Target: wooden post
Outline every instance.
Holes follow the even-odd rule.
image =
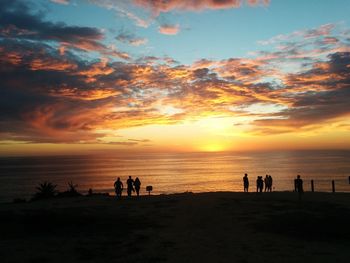
[[[332,180],[332,192],[335,193],[335,182],[336,181]]]
[[[314,180],[311,180],[311,191],[314,192]]]
[[[153,187],[151,186],[146,186],[146,190],[147,192],[148,190],[149,196],[150,194],[153,189]]]

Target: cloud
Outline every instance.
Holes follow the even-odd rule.
[[[174,35],[178,34],[180,30],[180,26],[178,24],[174,25],[166,24],[164,24],[159,26],[159,33],[167,35]]]
[[[115,50],[111,50],[105,45],[102,42],[104,35],[100,29],[91,27],[69,26],[63,23],[55,23],[43,20],[41,13],[33,14],[25,2],[14,0],[5,0],[0,2],[0,37],[7,38],[12,38],[20,40],[42,41],[58,43],[61,47],[71,48],[83,51],[95,51],[107,56],[111,56],[118,57],[122,59],[129,59],[128,54]]]
[[[306,29],[295,31],[291,33],[285,34],[281,34],[273,37],[267,40],[264,40],[258,41],[258,44],[265,45],[271,45],[283,43],[287,43],[296,39],[311,40],[317,38],[324,37],[326,38],[332,34],[332,30],[336,29],[337,24],[325,24],[318,27],[310,29]]]
[[[149,41],[145,38],[136,37],[133,33],[124,31],[121,31],[116,38],[118,41],[129,44],[133,46],[137,46],[144,45]]]
[[[270,3],[266,0],[259,1],[261,0],[250,0],[246,1],[238,0],[222,0],[218,1],[214,0],[172,0],[168,1],[156,0],[133,0],[133,3],[137,6],[151,10],[154,16],[158,16],[161,13],[166,13],[170,12],[174,10],[191,11],[200,11],[206,9],[224,9],[237,8],[241,6],[244,2],[251,6],[255,6],[260,4],[267,5]]]
[[[1,43],[2,51],[1,55],[16,53],[15,64],[12,57],[2,61],[0,66],[2,79],[4,84],[1,94],[1,120],[2,134],[8,138],[18,138],[40,142],[64,142],[95,141],[105,134],[96,132],[100,129],[117,129],[150,124],[170,124],[180,122],[187,118],[199,118],[207,114],[242,115],[255,117],[253,132],[273,134],[307,128],[344,116],[349,113],[348,98],[350,53],[338,53],[330,54],[327,61],[315,63],[312,69],[296,74],[286,74],[285,79],[285,86],[277,88],[270,83],[262,83],[257,76],[263,76],[265,64],[258,61],[235,58],[218,61],[201,60],[193,66],[139,63],[135,64],[116,62],[111,63],[106,60],[92,63],[82,62],[68,52],[63,56],[48,46],[38,46],[31,43],[15,42],[9,39],[9,43]],[[274,110],[259,112],[258,107],[249,107],[260,104],[271,104]],[[166,107],[180,110],[173,114],[168,114],[161,109]],[[33,67],[33,61],[45,61],[46,67]],[[58,65],[72,65],[67,69]],[[199,69],[198,65],[207,66]]]
[[[310,29],[303,32],[302,36],[306,38],[313,38],[323,36],[329,36],[331,32],[333,28],[334,30],[335,25],[333,24],[326,24],[314,29]]]
[[[350,52],[335,53],[328,56],[328,61],[321,63],[315,63],[313,69],[301,73],[288,75],[286,85],[290,88],[282,90],[280,96],[284,96],[288,97],[291,104],[288,108],[280,112],[275,116],[271,116],[267,119],[256,120],[254,123],[256,131],[261,132],[275,132],[282,128],[284,132],[290,132],[298,130],[307,129],[314,126],[325,125],[333,120],[344,118],[350,115],[350,109],[347,105],[350,97],[350,71],[348,65],[350,65]]]
[[[147,18],[149,19],[145,19],[135,13],[128,10],[130,6],[130,1],[128,0],[121,0],[117,1],[111,0],[87,0],[91,3],[110,10],[113,10],[123,17],[126,17],[134,22],[137,26],[145,28],[148,28],[149,26],[153,21],[153,19]]]
[[[62,4],[66,5],[69,4],[70,1],[68,0],[50,0],[50,1],[58,4]]]
[[[172,0],[168,1],[156,0],[130,0],[132,1],[124,0],[117,1],[109,0],[87,0],[91,3],[111,10],[115,10],[121,17],[126,17],[135,22],[136,25],[141,27],[148,28],[161,13],[168,13],[174,11],[193,11],[198,12],[207,9],[215,10],[220,9],[225,9],[238,8],[244,4],[251,6],[257,6],[261,5],[266,6],[269,4],[270,0]],[[159,28],[159,31],[164,30],[165,34],[169,34],[168,32],[174,34],[178,32],[174,27],[170,32],[170,28],[166,29],[165,24]],[[142,18],[146,16],[148,18]]]
[[[138,142],[131,141],[133,142],[109,142],[106,144],[116,145],[129,146],[133,146],[138,144]]]
[[[151,142],[151,140],[147,139],[128,139],[128,141],[136,142],[139,143],[139,142],[143,143],[147,142]]]
[[[46,22],[29,12],[26,5],[21,7],[21,2],[11,1],[15,6],[2,8],[0,48],[0,77],[1,81],[0,98],[0,135],[3,139],[29,142],[84,143],[109,143],[108,138],[118,130],[138,126],[175,124],[210,116],[245,117],[249,127],[242,125],[246,132],[262,134],[274,134],[316,129],[349,117],[350,55],[348,34],[338,34],[336,25],[314,30],[303,30],[302,36],[307,32],[314,37],[289,37],[276,39],[270,51],[260,51],[250,58],[231,58],[216,60],[203,58],[190,65],[183,65],[168,57],[149,56],[134,60],[117,61],[108,57],[111,52],[119,52],[102,44],[103,32],[94,28],[73,27],[63,24]],[[101,59],[90,60],[76,52],[81,41],[98,45],[91,49],[85,48],[86,52],[100,50]],[[129,146],[149,142],[145,139],[129,139],[112,143]],[[133,41],[134,35],[121,32],[120,41]],[[19,17],[10,10],[18,10],[23,17]],[[11,28],[8,18],[16,18]]]
[[[151,23],[152,20],[149,20],[143,19],[135,14],[131,12],[118,7],[116,7],[117,12],[121,14],[121,15],[126,17],[134,21],[137,26],[145,28],[148,28]]]

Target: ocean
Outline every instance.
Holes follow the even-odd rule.
[[[146,194],[145,188],[148,184],[153,186],[153,194],[164,194],[190,192],[231,191],[243,191],[242,180],[244,173],[248,173],[251,193],[256,190],[256,177],[268,174],[273,177],[273,191],[294,191],[294,179],[299,173],[304,181],[304,191],[311,191],[310,181],[314,179],[315,191],[332,191],[331,181],[335,180],[336,192],[350,192],[349,178],[350,174],[350,151],[290,151],[288,152],[231,153],[224,152],[210,153],[167,153],[131,154],[123,155],[119,154],[70,156],[54,156],[0,157],[0,202],[6,202],[11,201],[15,198],[30,198],[36,191],[35,187],[41,182],[48,181],[56,184],[58,190],[63,191],[68,188],[67,183],[71,181],[78,186],[78,191],[86,193],[90,187],[95,192],[106,192],[114,194],[113,184],[117,177],[121,178],[125,187],[128,176],[137,177],[142,181],[141,194]]]

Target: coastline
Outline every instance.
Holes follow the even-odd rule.
[[[331,151],[301,152],[282,151],[277,153],[206,153],[168,154],[154,154],[131,156],[98,155],[94,156],[85,155],[73,157],[69,155],[58,157],[49,156],[35,157],[0,158],[0,202],[11,201],[15,198],[24,198],[29,199],[31,194],[35,192],[38,184],[47,181],[57,185],[57,191],[67,191],[67,183],[71,181],[78,185],[78,190],[85,194],[90,188],[98,192],[114,192],[113,184],[119,176],[124,184],[129,175],[140,178],[142,182],[142,193],[146,185],[153,185],[155,194],[192,191],[196,193],[201,192],[226,191],[243,191],[242,178],[244,173],[248,173],[251,186],[251,190],[255,190],[255,181],[257,176],[264,176],[269,173],[273,178],[273,191],[293,190],[295,178],[299,173],[304,181],[304,190],[311,190],[310,182],[314,179],[315,191],[332,191],[331,181],[335,179],[336,192],[350,191],[350,185],[348,179],[350,172],[350,151]]]
[[[297,193],[289,192],[255,193],[229,192],[209,192],[143,196],[139,198],[117,200],[114,196],[85,196],[73,198],[58,198],[33,202],[0,204],[0,217],[1,222],[0,233],[2,237],[0,252],[5,262],[78,262],[82,261],[95,262],[259,262],[347,262],[350,231],[347,226],[350,221],[350,193],[337,193],[305,192],[300,201]]]

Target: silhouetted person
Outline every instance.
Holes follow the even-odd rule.
[[[122,194],[123,187],[123,183],[121,181],[119,177],[118,177],[114,184],[115,190],[115,191],[117,198],[121,198]]]
[[[269,187],[269,177],[266,173],[266,175],[264,179],[265,189],[264,190],[265,192],[268,191]]]
[[[268,178],[268,191],[271,192],[272,192],[272,190],[273,180],[271,175],[269,175]]]
[[[300,175],[297,175],[297,179],[295,179],[295,191],[299,193],[303,193],[303,181],[300,177]]]
[[[249,185],[248,174],[245,174],[243,178],[244,190],[244,192],[248,192],[249,190]]]
[[[258,192],[262,192],[264,186],[264,182],[262,178],[262,176],[258,176],[256,181],[257,191]]]
[[[128,197],[131,197],[131,193],[134,192],[134,186],[133,188],[134,181],[131,177],[130,175],[129,178],[127,181],[127,193]]]
[[[138,197],[139,195],[140,188],[141,186],[141,182],[137,176],[134,182],[135,190]]]

